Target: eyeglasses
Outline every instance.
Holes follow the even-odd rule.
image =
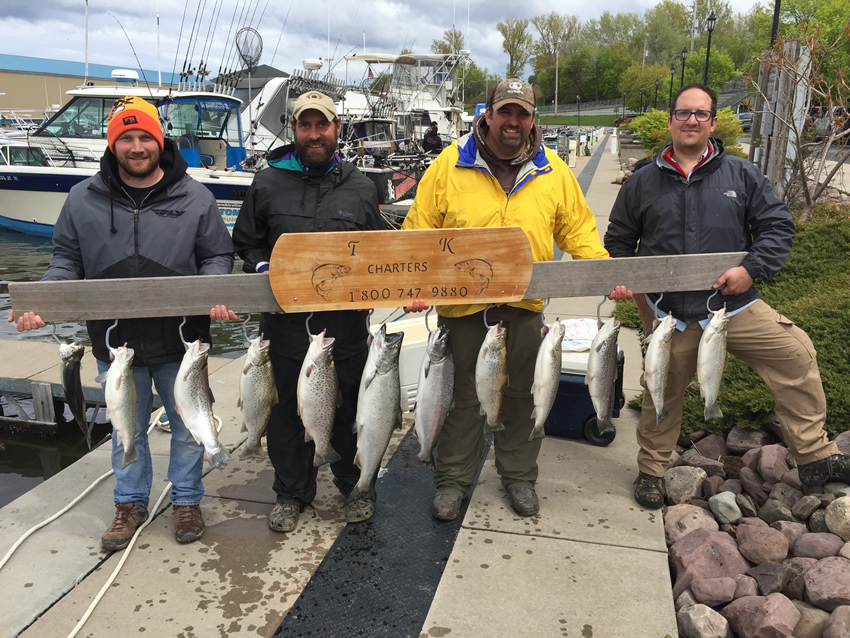
[[[708,122],[714,115],[714,111],[710,110],[700,110],[692,111],[684,109],[677,109],[672,111],[673,118],[679,121],[685,122],[693,115],[698,122]]]

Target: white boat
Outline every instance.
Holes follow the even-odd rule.
[[[241,121],[239,115],[241,101],[227,94],[213,91],[179,90],[116,83],[116,86],[83,86],[68,92],[72,99],[49,120],[22,139],[0,137],[0,226],[28,234],[50,236],[67,194],[72,186],[95,174],[107,145],[107,117],[116,99],[130,95],[143,98],[157,105],[167,136],[175,140],[181,153],[189,165],[188,174],[209,188],[215,196],[226,225],[231,229],[254,174],[244,170],[246,151],[242,141]],[[135,76],[135,72],[115,71],[113,78]]]

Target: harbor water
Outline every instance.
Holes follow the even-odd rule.
[[[7,434],[0,431],[0,508],[82,457],[89,451],[84,438],[73,422],[59,428],[57,437],[37,437],[24,434]],[[30,236],[0,228],[0,335],[0,339],[25,340],[54,343],[52,326],[48,326],[40,330],[21,333],[7,319],[11,304],[7,288],[10,282],[38,281],[46,270],[52,256],[52,241],[48,238]],[[213,354],[219,356],[239,356],[247,350],[241,323],[214,323],[212,327]],[[56,334],[63,341],[68,342],[77,340],[90,347],[90,343],[84,322],[61,322],[56,324]],[[109,436],[111,428],[102,409],[91,436],[95,444]],[[17,411],[4,400],[0,399],[0,409],[6,416],[14,416]],[[252,315],[247,330],[249,334],[256,333],[260,315]],[[32,417],[31,402],[26,398],[16,397],[24,410]],[[233,272],[241,272],[242,262],[238,258]],[[70,410],[64,405],[66,419],[72,419]],[[88,418],[93,415],[90,408]]]

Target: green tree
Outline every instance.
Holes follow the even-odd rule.
[[[658,109],[662,111],[667,108],[667,104],[670,92],[671,74],[668,66],[660,64],[647,64],[643,68],[641,64],[633,63],[622,75],[619,86],[619,94],[626,93],[626,108],[633,111],[640,111],[642,102],[644,110],[653,106],[655,98],[655,80],[659,79],[658,96]],[[673,94],[678,90],[679,77],[673,76]],[[640,94],[643,88],[643,95]]]
[[[726,83],[738,75],[734,63],[728,53],[720,48],[715,48],[712,44],[709,63],[708,86],[717,92],[721,91]],[[688,56],[685,69],[685,84],[703,81],[705,69],[706,49],[701,49]]]
[[[506,77],[520,77],[522,74],[531,54],[531,49],[533,42],[532,35],[528,32],[529,20],[510,17],[503,22],[497,23],[497,28],[503,37],[503,48],[509,57],[506,73]]]
[[[465,98],[466,104],[470,107],[477,103],[481,103],[485,102],[488,94],[502,78],[498,75],[489,73],[488,68],[481,69],[473,61],[468,68],[464,79],[465,85]]]
[[[463,49],[464,38],[462,33],[456,29],[449,29],[444,32],[442,40],[432,40],[431,51],[436,54],[451,54]]]
[[[536,73],[555,64],[556,58],[560,61],[560,57],[570,50],[570,44],[577,36],[579,32],[579,22],[577,17],[559,14],[554,12],[544,15],[536,16],[531,19],[532,24],[538,32],[539,38],[534,43],[532,47],[533,60],[532,65]]]

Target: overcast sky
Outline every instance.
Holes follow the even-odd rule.
[[[500,0],[317,0],[296,2],[288,0],[145,0],[131,3],[124,0],[88,0],[88,61],[125,68],[137,68],[128,38],[145,69],[157,69],[157,6],[160,14],[159,34],[162,72],[181,71],[199,5],[201,14],[200,25],[195,25],[193,66],[203,57],[215,74],[226,47],[229,52],[237,26],[256,26],[264,42],[260,61],[288,72],[301,67],[303,58],[332,58],[336,76],[345,77],[345,62],[337,63],[345,53],[365,51],[370,52],[396,53],[405,47],[417,53],[428,53],[432,42],[453,26],[463,32],[475,63],[493,73],[504,74],[508,59],[502,48],[502,38],[495,26],[508,17],[529,18],[552,11],[577,16],[582,23],[597,18],[606,10],[613,13],[645,10],[655,5],[657,0],[566,0],[555,5],[551,0],[525,0],[517,3]],[[74,61],[85,60],[85,0],[4,0],[0,26],[0,53]],[[730,0],[735,12],[747,12],[759,0]],[[349,65],[348,81],[358,81],[365,68]]]

